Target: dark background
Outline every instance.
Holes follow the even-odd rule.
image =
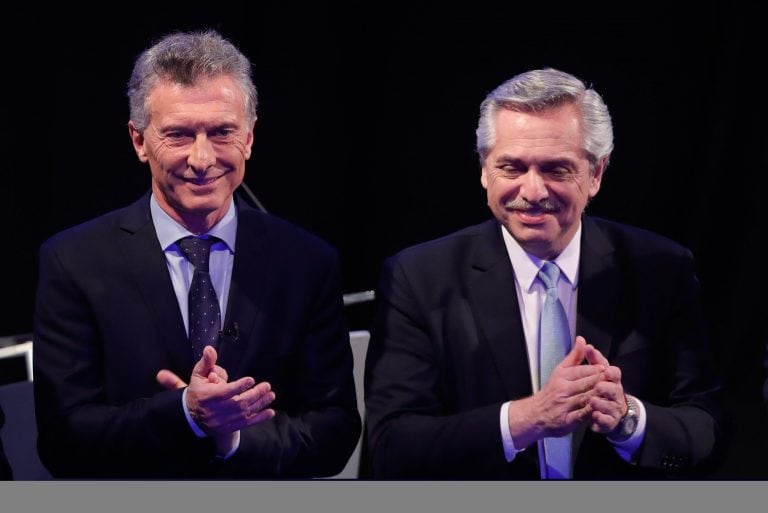
[[[374,288],[381,259],[402,248],[489,218],[474,148],[478,107],[485,95],[502,81],[524,70],[551,65],[590,81],[606,100],[614,120],[615,150],[601,190],[588,212],[658,231],[690,247],[697,258],[710,331],[727,387],[734,441],[714,477],[725,479],[768,478],[768,422],[762,396],[763,356],[768,337],[757,323],[768,311],[760,295],[768,281],[758,266],[764,261],[766,145],[765,29],[759,16],[732,2],[673,15],[660,6],[632,3],[615,12],[554,6],[532,9],[507,1],[471,1],[452,8],[442,2],[252,2],[197,5],[188,3],[100,7],[12,5],[3,12],[0,145],[4,176],[0,206],[7,248],[0,263],[11,276],[0,318],[0,336],[31,333],[37,249],[43,240],[59,230],[131,202],[149,188],[149,171],[135,156],[127,132],[128,107],[124,92],[134,58],[158,37],[173,30],[217,28],[251,58],[260,99],[253,155],[247,166],[246,182],[269,211],[317,233],[339,249],[345,269],[345,293]],[[351,328],[367,328],[368,304],[349,307]]]

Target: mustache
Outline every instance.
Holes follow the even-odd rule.
[[[534,211],[546,213],[551,213],[559,211],[561,207],[559,203],[548,198],[535,203],[528,202],[527,200],[519,199],[510,200],[504,203],[504,207],[507,209],[521,211]]]

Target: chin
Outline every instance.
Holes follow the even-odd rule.
[[[505,223],[508,230],[517,240],[544,243],[553,240],[552,230],[548,227],[546,223],[536,224],[524,224],[517,222],[510,223]]]
[[[180,202],[181,209],[189,214],[200,215],[206,215],[220,209],[226,203],[218,198],[192,198],[194,199],[187,198],[183,201]]]

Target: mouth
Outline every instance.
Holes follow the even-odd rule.
[[[512,211],[519,219],[525,223],[530,224],[536,224],[544,222],[548,215],[550,215],[553,213],[539,209],[529,209],[527,210],[514,210]]]
[[[204,186],[212,184],[224,176],[224,175],[213,177],[196,177],[192,178],[180,177],[181,180],[187,183],[199,186]]]
[[[544,222],[548,216],[555,215],[559,209],[557,204],[548,200],[535,204],[525,201],[518,200],[508,202],[504,205],[507,211],[516,216],[524,223],[535,224]]]

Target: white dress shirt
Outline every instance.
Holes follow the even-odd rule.
[[[152,193],[150,200],[150,213],[157,236],[165,255],[169,272],[186,331],[189,329],[188,308],[188,298],[194,267],[182,253],[177,243],[180,238],[194,235],[163,211]],[[221,241],[212,245],[209,260],[209,272],[219,303],[223,329],[233,268],[237,225],[236,209],[232,199],[229,209],[223,218],[204,235],[216,236]],[[197,436],[202,438],[207,436],[192,418],[189,412],[186,399],[187,389],[185,389],[182,398],[182,404],[189,426]],[[229,457],[238,449],[240,437],[238,432],[234,446],[224,457]]]
[[[540,314],[546,295],[546,288],[538,277],[538,273],[543,261],[525,252],[518,242],[511,236],[504,226],[501,226],[502,236],[514,271],[515,285],[522,321],[531,375],[531,383],[534,393],[539,390],[538,348]],[[575,339],[577,303],[578,273],[580,254],[581,224],[572,240],[554,261],[561,270],[557,285],[558,295],[568,318],[570,331]],[[618,454],[626,461],[630,460],[644,438],[646,419],[644,404],[635,398],[638,405],[639,421],[636,431],[630,438],[622,442],[613,442]],[[508,411],[510,401],[502,405],[500,413],[500,424],[503,448],[507,461],[512,461],[519,450],[514,445],[509,426]],[[542,478],[544,478],[543,445],[539,440],[538,451]]]

